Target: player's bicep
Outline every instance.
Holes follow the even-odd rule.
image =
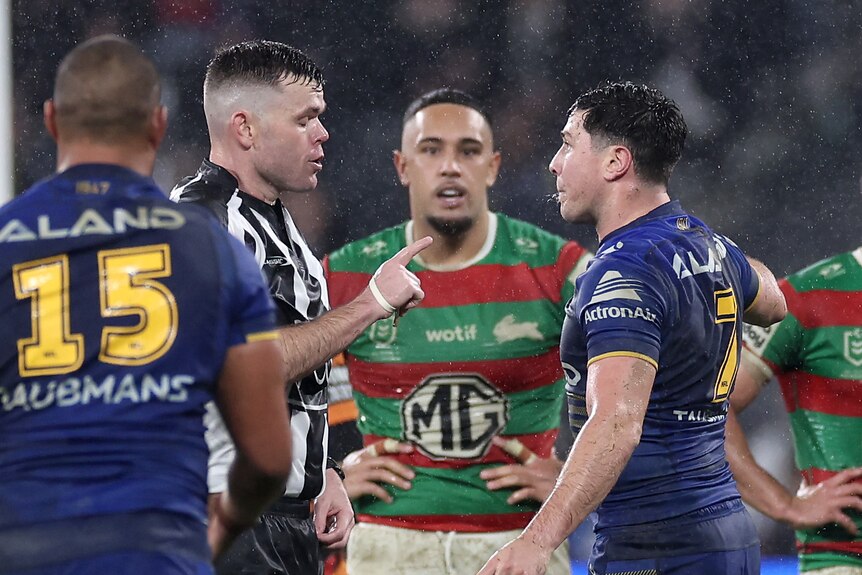
[[[621,355],[602,358],[592,363],[588,369],[586,389],[589,418],[597,418],[613,417],[618,421],[636,426],[638,435],[645,415],[656,374],[656,366],[651,362],[639,357]]]
[[[762,263],[752,258],[747,259],[753,274],[757,279],[758,288],[752,302],[745,301],[746,306],[743,315],[743,320],[747,323],[765,327],[782,320],[787,311],[785,299],[772,272]]]

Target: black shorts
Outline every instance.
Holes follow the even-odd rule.
[[[315,529],[309,501],[284,498],[272,505],[261,517],[252,529],[242,534],[220,559],[216,565],[216,575],[322,575],[323,571],[320,548]]]

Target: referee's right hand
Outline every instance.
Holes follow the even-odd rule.
[[[370,281],[367,289],[380,307],[380,319],[388,317],[393,314],[402,315],[408,310],[416,306],[421,302],[425,295],[418,278],[406,268],[412,259],[431,244],[433,240],[429,235],[405,247],[379,267]]]

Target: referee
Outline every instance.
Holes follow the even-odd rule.
[[[193,176],[184,179],[170,194],[175,201],[200,203],[210,209],[228,230],[253,252],[268,281],[277,309],[285,362],[290,384],[287,400],[291,418],[293,465],[284,496],[265,513],[251,531],[242,536],[217,564],[218,574],[322,574],[319,546],[334,549],[344,547],[354,522],[353,512],[340,478],[341,471],[327,455],[327,381],[331,357],[349,345],[369,324],[417,305],[424,296],[416,277],[405,268],[411,259],[432,241],[428,238],[418,241],[383,264],[369,284],[351,303],[330,312],[323,268],[306,243],[282,201],[284,194],[314,190],[324,160],[323,144],[329,136],[319,117],[325,110],[322,72],[306,55],[290,46],[266,40],[240,43],[220,50],[208,65],[204,86],[204,107],[211,143],[210,156]],[[209,488],[212,495],[225,489],[227,469],[236,452],[214,407],[207,415],[207,434],[210,451]]]

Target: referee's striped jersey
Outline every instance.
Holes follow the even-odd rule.
[[[225,169],[205,159],[197,173],[182,180],[171,192],[171,199],[177,202],[193,202],[205,206],[214,213],[231,234],[243,241],[252,252],[266,276],[271,295],[276,305],[279,325],[290,325],[314,319],[329,309],[329,300],[323,268],[307,244],[280,200],[271,205],[240,190],[236,179]],[[329,361],[313,373],[291,385],[287,399],[291,420],[293,467],[287,483],[285,496],[306,500],[316,498],[323,489],[328,437],[327,410],[327,382],[330,366]],[[228,468],[234,456],[234,449],[225,427],[214,406],[210,404],[206,419],[210,457],[208,482],[210,493],[222,492],[226,488]]]

